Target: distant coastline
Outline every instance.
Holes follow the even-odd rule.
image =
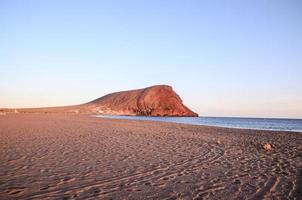
[[[116,119],[140,120],[145,120],[166,122],[179,123],[183,124],[200,125],[211,126],[215,127],[228,128],[245,129],[258,130],[279,131],[298,132],[302,132],[302,119],[295,119],[273,118],[259,118],[237,117],[202,117],[204,116],[196,117],[159,117],[137,116],[127,116],[105,115],[95,115],[98,117]]]

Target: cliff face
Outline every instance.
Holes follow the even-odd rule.
[[[49,113],[75,113],[96,114],[119,115],[130,115],[153,116],[188,116],[192,117],[199,116],[193,112],[185,106],[180,98],[172,89],[172,87],[165,85],[155,85],[147,88],[113,93],[104,96],[88,103],[79,105],[59,107],[39,108],[15,109],[0,109],[0,113],[4,112],[5,113],[9,112],[20,113],[34,113],[38,112]]]
[[[106,114],[129,115],[157,116],[199,116],[193,112],[185,106],[182,102],[181,98],[173,91],[172,87],[165,85],[158,85],[142,89],[126,91],[109,94],[93,101],[85,105],[87,106],[96,113]]]

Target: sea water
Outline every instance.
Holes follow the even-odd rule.
[[[250,118],[228,117],[160,117],[138,116],[123,116],[101,115],[97,115],[97,117],[101,117],[118,119],[141,120],[147,120],[167,122],[182,123],[184,124],[203,125],[220,127],[235,128],[250,129],[265,130],[288,131],[293,131],[302,132],[302,119],[290,119],[268,118]]]

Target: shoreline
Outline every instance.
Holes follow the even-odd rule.
[[[41,199],[46,198],[55,199],[59,198],[92,199],[166,199],[170,198],[179,199],[242,199],[299,198],[302,191],[301,179],[302,173],[301,145],[302,134],[298,132],[268,131],[214,127],[199,125],[187,125],[168,122],[140,121],[91,117],[90,115],[60,114],[39,114],[12,114],[0,117],[0,163],[0,177],[3,181],[0,185],[0,199]],[[262,145],[267,143],[271,144],[272,149],[268,151],[264,149]]]
[[[140,121],[144,121],[163,122],[189,125],[206,126],[211,127],[237,129],[249,130],[268,131],[288,132],[291,133],[302,133],[302,130],[291,130],[271,129],[251,128],[239,127],[225,126],[213,125],[205,124],[191,123],[172,121],[167,121],[155,119],[159,117],[157,117],[151,116],[140,116],[120,115],[104,115],[98,114],[100,115],[92,115],[90,116],[98,118],[117,119],[131,120]],[[274,118],[250,118],[230,117],[200,117],[200,116],[197,118],[226,118],[233,119],[231,118],[242,119],[269,119],[276,120],[302,120],[302,119],[298,119]],[[171,117],[167,116],[168,117],[160,117],[161,118],[173,118],[175,117]],[[138,119],[132,119],[136,117],[138,117]],[[176,117],[176,119],[180,118],[182,117]],[[145,118],[145,117],[150,119],[142,119]],[[126,118],[129,117],[128,119]]]

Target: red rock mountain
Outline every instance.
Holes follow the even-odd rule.
[[[184,105],[183,104],[181,99],[172,89],[172,87],[165,85],[158,85],[142,89],[134,90],[112,93],[95,100],[85,105],[90,107],[97,112],[107,114],[130,115],[160,116],[197,116],[197,114],[193,112]]]
[[[199,116],[189,109],[183,104],[181,99],[173,90],[171,86],[163,85],[157,85],[142,89],[141,89],[118,92],[109,94],[88,103],[74,106],[56,107],[48,108],[26,109],[15,109],[14,112],[56,112],[81,113],[98,114],[121,115],[131,115],[154,116]]]

